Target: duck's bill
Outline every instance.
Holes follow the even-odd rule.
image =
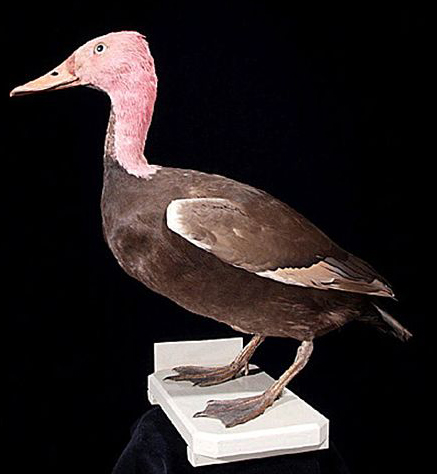
[[[73,74],[69,69],[69,65],[67,60],[48,73],[36,79],[14,88],[10,93],[10,97],[23,95],[52,90],[59,90],[80,85],[81,83],[80,79]]]

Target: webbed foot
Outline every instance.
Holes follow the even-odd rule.
[[[191,366],[181,366],[171,369],[179,373],[176,375],[172,375],[165,378],[165,380],[182,381],[189,381],[196,385],[203,387],[208,386],[216,385],[232,379],[240,375],[242,368],[230,363],[229,365],[217,367]]]
[[[228,400],[212,400],[207,402],[207,407],[202,411],[195,414],[194,417],[206,417],[219,419],[227,428],[235,426],[244,423],[257,417],[263,413],[275,401],[275,397],[273,396],[267,391],[260,395],[253,396]]]

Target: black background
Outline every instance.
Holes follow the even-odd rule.
[[[90,6],[73,2],[44,7],[9,4],[4,16],[2,108],[7,135],[2,153],[2,220],[6,235],[3,251],[7,324],[5,338],[6,433],[16,472],[25,472],[25,466],[42,467],[45,472],[109,472],[127,441],[131,424],[146,410],[146,376],[153,368],[153,342],[236,336],[230,328],[189,313],[148,290],[122,272],[103,241],[99,205],[102,180],[102,151],[110,100],[95,90],[81,88],[9,100],[7,91],[52,69],[85,41],[114,30],[135,29],[147,35],[159,77],[158,98],[145,152],[151,163],[195,169],[222,174],[267,190],[304,214],[343,247],[370,262],[391,282],[400,301],[390,309],[416,336],[405,345],[363,325],[351,324],[316,341],[312,361],[290,387],[331,420],[331,435],[353,473],[422,471],[432,458],[433,403],[431,359],[435,356],[431,299],[426,297],[426,274],[436,256],[424,241],[432,222],[426,219],[425,177],[430,173],[431,158],[425,144],[430,128],[426,112],[429,99],[426,13],[399,7],[393,9],[307,6],[281,7],[279,2],[141,2],[143,6],[103,4]],[[276,378],[290,365],[298,344],[290,340],[267,340],[253,359]]]

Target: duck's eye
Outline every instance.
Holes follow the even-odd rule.
[[[94,53],[98,54],[102,54],[106,49],[106,45],[104,43],[100,43],[96,45],[94,49]]]

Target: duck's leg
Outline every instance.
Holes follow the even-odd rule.
[[[226,427],[232,427],[239,424],[244,423],[261,415],[280,396],[284,388],[297,373],[301,371],[308,361],[313,349],[313,341],[303,341],[299,348],[294,362],[286,372],[263,393],[259,395],[248,397],[229,400],[218,401],[214,400],[209,401],[206,408],[201,412],[196,413],[193,417],[205,417],[216,418],[223,422]]]
[[[236,377],[244,369],[246,376],[249,361],[256,349],[263,341],[266,337],[259,335],[254,335],[252,339],[229,365],[216,367],[192,366],[181,366],[173,368],[179,375],[168,376],[165,380],[181,381],[191,381],[194,385],[207,386],[216,385]]]

